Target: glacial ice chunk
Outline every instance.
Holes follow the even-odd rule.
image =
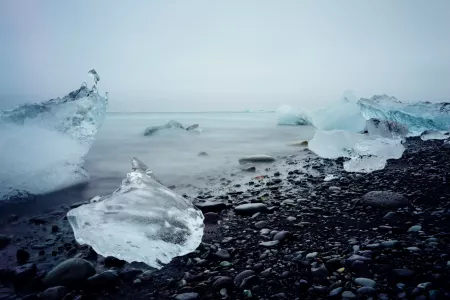
[[[358,102],[362,114],[366,119],[375,118],[382,120],[388,120],[407,125],[409,129],[413,134],[418,135],[425,130],[429,129],[441,131],[448,131],[450,123],[450,103],[446,102],[436,103],[429,102],[403,103],[394,97],[390,97],[386,95],[376,95],[368,99],[361,98]]]
[[[346,97],[343,97],[342,99],[334,103],[326,108],[317,110],[313,112],[312,122],[315,127],[321,130],[344,130],[352,132],[359,132],[364,130],[366,123],[366,119],[362,115],[359,107],[356,102],[352,101]]]
[[[404,151],[404,147],[400,138],[385,138],[378,136],[372,136],[340,130],[325,131],[317,130],[313,138],[309,143],[309,149],[314,152],[320,157],[334,159],[340,157],[346,157],[350,159],[344,163],[344,169],[349,172],[370,172],[384,168],[386,164],[387,159],[397,159],[401,157]]]
[[[374,136],[378,136],[390,138],[399,137],[406,137],[409,131],[407,126],[403,124],[400,124],[394,121],[384,120],[380,120],[372,118],[372,119],[367,120],[366,124],[366,128],[368,132],[368,134]]]
[[[31,194],[35,195],[49,192],[82,182],[87,179],[88,175],[82,167],[86,156],[105,117],[108,104],[107,98],[100,95],[96,89],[90,89],[83,85],[78,89],[63,97],[40,103],[25,104],[14,109],[0,112],[0,201],[23,195]]]
[[[134,158],[132,162],[132,172],[128,173],[120,188],[110,195],[103,197],[97,198],[89,204],[70,210],[67,215],[78,243],[91,245],[95,251],[104,256],[112,256],[130,262],[142,262],[154,268],[160,268],[174,257],[187,254],[195,250],[201,242],[203,234],[203,215],[191,202],[157,182],[152,172],[141,162]]]
[[[426,130],[420,135],[421,139],[425,141],[428,140],[436,139],[438,140],[442,140],[450,138],[450,136],[449,135],[436,130]]]
[[[308,112],[306,111],[302,111],[300,110],[287,105],[281,105],[276,111],[277,116],[278,120],[278,125],[311,125],[312,123],[311,118]]]

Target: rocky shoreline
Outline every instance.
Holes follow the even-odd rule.
[[[450,150],[443,147],[443,141],[423,141],[418,138],[407,138],[406,149],[401,159],[389,161],[385,169],[367,174],[346,173],[342,169],[343,160],[326,160],[310,155],[306,167],[321,175],[313,176],[296,169],[296,160],[286,161],[292,168],[284,174],[277,172],[268,177],[256,179],[245,184],[245,188],[218,195],[204,191],[194,202],[204,212],[206,225],[203,241],[196,251],[185,256],[176,258],[161,270],[152,270],[141,265],[129,264],[111,257],[101,257],[88,247],[77,244],[65,216],[70,207],[66,206],[47,214],[30,218],[10,216],[0,222],[0,299],[66,299],[273,299],[450,299],[450,205],[448,199],[450,188],[449,166]],[[328,174],[334,174],[338,179],[323,181]]]

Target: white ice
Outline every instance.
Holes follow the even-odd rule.
[[[393,139],[354,133],[348,131],[338,130],[325,131],[317,130],[313,138],[309,143],[309,149],[321,157],[333,159],[340,157],[346,157],[350,159],[344,163],[344,169],[349,172],[370,172],[384,168],[386,164],[387,159],[397,159],[401,157],[404,151],[404,147],[402,144],[402,139],[398,138]]]
[[[86,156],[105,117],[108,103],[107,98],[100,96],[96,89],[89,90],[84,84],[83,86],[64,97],[50,100],[42,103],[26,104],[9,111],[0,111],[0,200],[9,199],[16,196],[26,194],[42,194],[76,184],[87,179],[87,174],[82,167]]]
[[[278,125],[310,125],[311,123],[311,117],[307,111],[305,110],[303,111],[301,110],[288,105],[281,105],[276,111],[277,116],[278,120]]]
[[[78,207],[68,212],[68,218],[78,243],[91,245],[95,251],[104,256],[113,256],[128,262],[142,262],[154,268],[160,268],[171,261],[173,257],[184,255],[195,250],[201,242],[203,234],[203,215],[191,202],[156,181],[152,172],[142,163],[133,158],[132,170],[123,181],[121,187],[109,196],[97,198],[89,204]]]

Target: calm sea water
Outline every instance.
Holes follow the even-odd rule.
[[[89,183],[35,198],[19,205],[4,205],[0,210],[0,214],[32,214],[51,209],[58,205],[90,200],[93,196],[110,194],[117,189],[131,168],[131,158],[137,157],[149,167],[161,182],[167,186],[174,186],[177,192],[195,196],[203,189],[222,190],[249,179],[253,176],[267,174],[266,168],[276,168],[283,159],[271,164],[258,165],[256,174],[242,172],[237,159],[247,155],[264,154],[278,158],[291,155],[302,156],[303,148],[287,145],[292,142],[311,139],[314,133],[313,127],[303,126],[277,126],[277,117],[275,113],[109,113],[88,155],[85,168],[90,175]],[[150,136],[143,136],[144,130],[149,126],[162,125],[173,119],[187,127],[193,124],[199,124],[202,132],[190,132],[178,129],[167,129]],[[208,157],[198,156],[198,152],[208,152]]]
[[[220,179],[240,170],[238,159],[244,156],[258,154],[265,154],[275,156],[282,156],[298,153],[302,150],[298,147],[289,146],[288,143],[300,140],[310,140],[314,133],[313,127],[285,126],[277,126],[276,113],[113,113],[109,113],[90,152],[85,166],[91,177],[89,195],[110,193],[117,188],[126,173],[130,171],[130,162],[132,157],[137,157],[151,168],[162,183],[168,186],[173,185],[184,192],[188,192],[190,187],[198,188],[209,187],[215,184],[216,179]],[[145,127],[164,124],[171,120],[175,120],[181,123],[185,127],[198,123],[203,132],[189,132],[177,129],[164,130],[151,136],[143,136]],[[208,152],[208,157],[198,156],[198,152]]]

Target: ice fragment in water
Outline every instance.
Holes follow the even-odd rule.
[[[0,200],[32,194],[42,194],[82,182],[87,179],[88,175],[82,167],[86,156],[105,117],[108,104],[107,98],[100,95],[95,88],[91,90],[84,85],[78,89],[63,97],[40,103],[25,104],[8,111],[0,111],[0,167]]]
[[[139,160],[133,159],[132,170],[123,181],[121,187],[112,194],[101,198],[92,203],[84,205],[69,211],[67,216],[74,232],[75,238],[80,244],[89,244],[95,251],[104,256],[112,256],[130,262],[142,262],[152,267],[161,268],[163,264],[169,263],[173,257],[187,254],[195,250],[200,243],[203,235],[203,215],[190,201],[175,193],[156,181],[152,172]]]
[[[428,140],[436,139],[441,140],[449,138],[450,136],[439,131],[435,130],[426,130],[420,135],[421,139],[425,141]]]
[[[384,168],[386,163],[387,159],[397,159],[401,157],[404,151],[404,147],[400,138],[392,139],[349,132],[340,130],[324,131],[317,130],[313,138],[309,143],[309,149],[321,157],[334,159],[340,157],[346,157],[350,159],[344,163],[344,170],[351,172],[370,172]]]
[[[311,123],[311,119],[308,112],[306,111],[302,111],[300,110],[287,105],[282,105],[276,110],[278,121],[278,125],[310,125]]]

